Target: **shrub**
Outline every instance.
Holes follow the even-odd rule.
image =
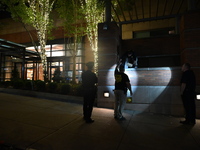
[[[24,84],[23,80],[19,79],[15,80],[13,80],[13,88],[18,89],[23,89],[24,88]]]
[[[9,88],[7,87],[12,86],[12,82],[10,81],[2,81],[1,83],[0,81],[0,86],[4,88]]]
[[[60,93],[63,94],[69,94],[70,92],[71,87],[70,84],[64,83],[61,84]]]
[[[56,93],[57,89],[57,83],[52,82],[48,84],[48,91],[51,92]]]
[[[18,89],[34,90],[42,92],[50,92],[62,94],[66,95],[70,94],[71,95],[78,96],[82,96],[83,95],[82,90],[82,84],[78,83],[80,84],[61,83],[49,82],[47,84],[43,81],[41,80],[35,80],[37,81],[28,80],[16,79],[12,81],[4,81],[0,82],[0,86],[6,88],[10,86],[13,86],[13,88]]]
[[[73,95],[78,96],[82,96],[83,95],[82,90],[82,84],[73,84],[71,87],[71,92],[69,92]]]
[[[33,81],[29,80],[25,80],[24,83],[24,89],[28,90],[32,90],[33,88]]]
[[[37,80],[34,82],[34,86],[37,91],[44,92],[46,88],[46,86],[45,82],[40,80]]]

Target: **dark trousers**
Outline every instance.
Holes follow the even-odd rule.
[[[94,103],[95,99],[96,92],[94,91],[96,90],[90,89],[86,90],[84,90],[84,95],[83,99],[84,97],[83,108],[83,112],[84,118],[85,120],[89,120],[91,117]]]
[[[185,111],[186,115],[185,113],[186,116],[185,117],[186,121],[191,123],[195,123],[196,113],[195,97],[195,94],[193,93],[186,93],[182,95],[183,106],[184,106]]]

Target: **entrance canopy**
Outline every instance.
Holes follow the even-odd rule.
[[[35,58],[33,59],[38,58],[38,56],[37,52],[26,50],[26,46],[21,44],[19,44],[9,41],[2,39],[0,39],[0,53],[2,53],[6,56],[11,56],[17,58],[23,58],[24,56],[24,59],[29,59],[33,60],[31,59]]]

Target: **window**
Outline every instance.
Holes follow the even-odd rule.
[[[173,28],[166,28],[154,30],[143,31],[139,31],[133,32],[133,38],[143,38],[154,37],[167,36],[175,34],[175,28],[171,27]]]
[[[52,57],[63,56],[65,56],[65,52],[63,51],[52,51]]]
[[[63,44],[61,39],[60,41],[56,40],[57,41],[50,41],[53,43],[48,43],[45,48],[49,67],[49,72],[48,72],[50,80],[52,79],[54,72],[56,68],[60,67],[61,74],[63,78],[67,78],[67,80],[71,81],[73,74],[73,56],[74,50],[73,52],[74,47],[74,43],[67,44]],[[76,78],[77,81],[80,81],[82,71],[83,67],[82,69],[83,58],[82,60],[83,54],[83,44],[81,43],[76,43],[77,47],[76,56],[76,62],[75,66]],[[27,47],[26,50],[35,51],[35,48],[33,47]],[[30,75],[27,75],[31,77],[31,72]],[[40,52],[40,47],[38,47],[39,49]]]
[[[64,56],[65,56],[65,51],[64,44],[56,44],[52,45],[52,53],[51,57]]]

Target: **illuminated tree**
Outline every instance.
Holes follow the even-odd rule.
[[[98,67],[98,23],[99,23],[103,22],[104,6],[104,1],[102,0],[80,0],[81,4],[82,11],[85,16],[85,18],[87,25],[87,36],[90,42],[90,44],[94,54],[94,69],[95,73],[97,73]]]
[[[25,24],[33,26],[36,30],[38,39],[40,46],[40,52],[36,46],[35,48],[39,54],[43,65],[44,77],[45,81],[47,78],[47,58],[45,52],[45,48],[47,39],[47,35],[50,28],[50,24],[51,22],[50,17],[50,13],[52,10],[53,5],[55,0],[9,0],[11,1],[6,0],[2,0],[2,2],[8,6],[8,10],[11,12],[12,18],[21,22]]]
[[[78,43],[81,43],[82,41],[82,37],[83,35],[84,37],[86,28],[84,26],[82,20],[83,20],[83,16],[81,11],[80,6],[79,0],[69,0],[65,1],[61,0],[57,0],[56,7],[57,12],[59,13],[59,17],[63,20],[63,25],[65,33],[65,37],[66,35],[68,40],[67,43],[67,49],[70,50],[72,56],[73,62],[73,71],[72,82],[75,83],[76,81],[76,59],[78,51]]]
[[[40,45],[40,55],[43,66],[44,76],[45,81],[47,78],[47,58],[45,52],[46,52],[45,49],[47,39],[48,29],[50,22],[50,13],[52,10],[53,5],[55,0],[27,0],[28,6],[30,7],[26,7],[26,11],[28,15],[29,19],[28,22],[36,29],[38,38]],[[24,4],[25,6],[25,2],[24,0]]]

